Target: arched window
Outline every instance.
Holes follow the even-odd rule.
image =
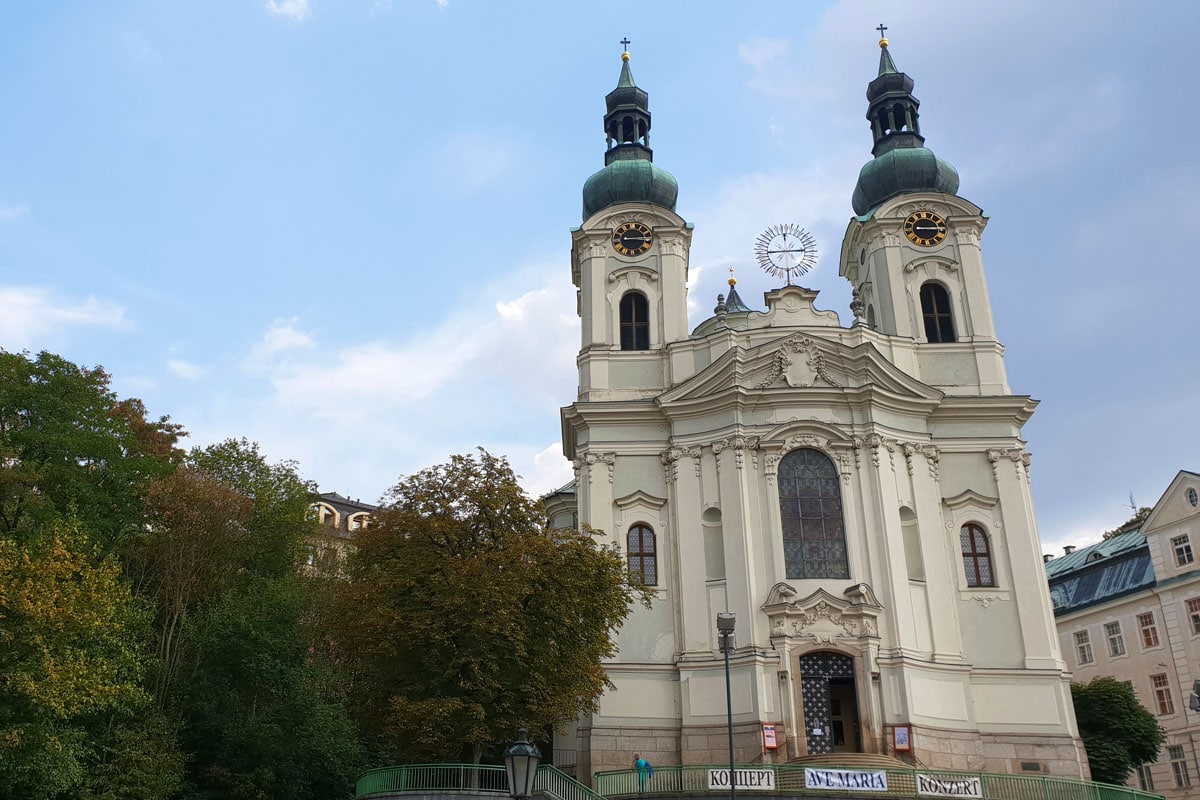
[[[335,509],[331,506],[322,502],[310,504],[309,509],[310,513],[320,524],[329,526],[336,527],[338,523],[338,515]]]
[[[348,518],[348,526],[349,530],[354,531],[367,527],[369,523],[369,514],[365,512],[359,512],[352,515]]]
[[[949,293],[940,283],[928,282],[921,286],[920,297],[926,340],[931,343],[954,343],[956,339],[950,305]]]
[[[648,350],[650,346],[649,341],[649,326],[648,303],[646,297],[642,293],[632,291],[625,294],[620,300],[620,341],[622,350]]]
[[[962,526],[960,533],[961,548],[966,579],[968,587],[987,587],[996,586],[988,538],[984,529],[972,522]]]
[[[798,449],[787,454],[780,462],[777,476],[780,501],[786,578],[848,578],[849,574],[839,475],[833,461],[822,452],[811,449]]]
[[[646,586],[657,586],[657,572],[656,541],[654,532],[649,526],[639,523],[631,527],[627,536],[627,550],[630,574],[639,577]]]

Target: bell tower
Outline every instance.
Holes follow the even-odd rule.
[[[579,359],[579,400],[639,399],[656,395],[667,387],[666,346],[687,339],[686,282],[692,228],[674,212],[679,187],[671,174],[654,163],[649,141],[651,122],[647,92],[636,85],[631,72],[629,51],[624,51],[618,85],[606,96],[604,168],[590,177],[583,187],[583,224],[572,231],[572,276],[577,292],[582,334]]]
[[[927,148],[919,124],[919,102],[913,94],[914,80],[896,68],[885,38],[881,38],[878,76],[867,85],[868,118],[873,136],[872,160],[863,166],[851,199],[855,214],[844,237],[839,270],[862,300],[864,323],[883,334],[913,339],[922,380],[952,394],[1009,394],[1009,390],[984,276],[980,239],[988,220],[981,209],[957,195],[960,177],[954,167]]]

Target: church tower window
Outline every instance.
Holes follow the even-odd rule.
[[[961,527],[960,534],[961,550],[968,587],[989,587],[996,586],[987,533],[977,525],[969,523]]]
[[[956,343],[956,338],[950,306],[949,292],[940,283],[928,282],[921,286],[920,297],[926,340],[931,343]]]
[[[798,449],[787,454],[779,464],[778,479],[786,578],[849,578],[849,573],[839,476],[833,461],[822,452],[811,449]]]
[[[657,570],[656,539],[654,531],[648,526],[638,523],[631,527],[627,536],[627,550],[629,569],[632,576],[639,578],[646,586],[657,586]]]
[[[626,293],[620,300],[620,338],[622,350],[648,350],[650,346],[649,341],[649,322],[648,303],[645,295],[639,292],[633,291]]]

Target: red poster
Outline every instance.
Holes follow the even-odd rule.
[[[763,734],[764,748],[772,750],[778,750],[778,745],[776,731],[776,726],[773,724],[763,724]]]

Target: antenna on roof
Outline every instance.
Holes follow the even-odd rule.
[[[1132,491],[1130,491],[1129,496],[1129,506],[1135,515],[1137,514],[1138,508],[1134,500],[1134,495]]]

